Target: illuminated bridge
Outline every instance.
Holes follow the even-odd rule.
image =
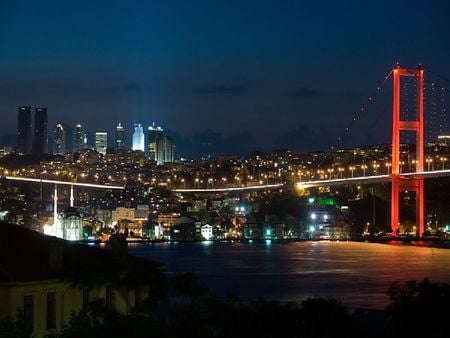
[[[386,77],[384,83],[392,74],[393,82],[392,111],[392,153],[391,162],[388,166],[392,168],[390,174],[336,179],[332,179],[297,183],[298,187],[306,189],[314,187],[387,182],[391,183],[391,232],[393,236],[397,236],[399,229],[399,210],[400,198],[399,196],[401,191],[413,191],[416,195],[416,207],[417,235],[422,236],[424,232],[424,179],[445,176],[450,176],[450,170],[424,171],[424,67],[420,66],[416,69],[409,69],[396,65]],[[401,132],[414,132],[416,140],[415,172],[402,173],[401,169],[400,152],[400,136]],[[402,120],[400,105],[405,103],[401,100],[401,77],[415,80],[415,119],[411,120],[405,115]],[[354,116],[353,122],[365,108],[363,106],[360,111]],[[430,72],[445,80],[445,78],[436,73]],[[404,112],[408,112],[408,106],[405,104]],[[403,82],[403,91],[407,88]],[[369,97],[369,101],[372,101],[372,97]],[[347,126],[346,131],[350,130]],[[449,90],[443,87],[441,89]],[[379,91],[380,87],[376,89]]]
[[[305,189],[317,187],[330,186],[355,185],[359,185],[376,183],[391,182],[392,175],[381,175],[367,176],[346,178],[336,179],[328,179],[312,181],[298,182],[297,187],[301,189]],[[412,180],[417,179],[438,178],[436,177],[450,176],[450,170],[448,169],[446,170],[437,170],[431,171],[413,172],[403,173],[398,175],[399,177]]]
[[[70,185],[70,206],[73,207],[74,205],[74,186],[86,188],[100,189],[117,190],[121,190],[126,189],[122,186],[107,185],[76,182],[71,182],[58,180],[42,179],[22,177],[10,176],[4,176],[5,179],[9,180],[26,182],[30,182],[48,184],[54,184],[54,193],[53,197],[54,203],[54,222],[56,222],[58,213],[57,205],[58,197],[58,191],[57,189],[58,185]]]
[[[239,187],[217,188],[209,188],[205,189],[199,188],[190,188],[176,189],[172,189],[172,191],[182,193],[218,193],[241,192],[245,192],[261,190],[274,190],[283,188],[284,183],[277,183],[279,184],[274,184],[258,185]]]

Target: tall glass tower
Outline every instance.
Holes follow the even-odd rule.
[[[48,135],[47,120],[48,122],[47,108],[38,107],[35,108],[34,131],[34,135],[33,150],[34,154],[44,154],[48,153]]]
[[[145,139],[144,135],[143,128],[140,124],[135,124],[134,128],[134,132],[132,136],[132,150],[139,150],[143,152],[145,151]]]
[[[157,154],[160,154],[162,150],[160,148],[161,142],[163,138],[163,129],[159,126],[157,127],[156,128],[154,124],[148,128],[148,149],[149,157],[151,160],[158,161],[158,157],[159,159],[161,157]]]
[[[116,150],[120,150],[125,149],[125,140],[126,142],[125,130],[121,123],[118,123],[115,133],[115,148]]]
[[[56,155],[65,155],[66,150],[65,145],[65,131],[62,125],[63,124],[57,124],[54,129],[53,134],[53,154]]]
[[[32,149],[32,126],[31,107],[27,106],[19,106],[18,110],[18,114],[17,145],[17,149],[19,153],[26,154],[30,154]]]
[[[81,124],[77,124],[74,131],[73,136],[73,153],[77,152],[86,148],[86,135]]]

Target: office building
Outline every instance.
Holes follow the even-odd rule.
[[[30,154],[32,149],[32,126],[31,107],[27,106],[20,106],[18,109],[18,127],[17,152],[24,154]]]
[[[139,150],[143,152],[145,151],[145,139],[144,135],[143,128],[140,124],[135,124],[134,128],[134,132],[132,136],[132,150]]]
[[[86,148],[87,142],[87,138],[85,133],[81,124],[77,124],[74,131],[73,136],[73,153],[77,152]]]
[[[99,153],[105,155],[106,155],[107,147],[107,132],[96,132],[95,135],[95,150]]]
[[[164,150],[164,163],[173,163],[174,161],[174,150],[175,146],[172,138],[168,136],[164,137],[164,142],[163,146]]]
[[[158,153],[162,151],[159,147],[163,138],[163,129],[159,126],[157,127],[156,128],[154,124],[148,128],[148,148],[149,158],[152,160],[157,161]]]
[[[119,123],[116,128],[115,135],[115,150],[120,150],[125,149],[125,143],[126,139],[125,130],[123,126]]]
[[[48,108],[39,107],[35,108],[34,129],[33,153],[39,155],[48,153],[48,131],[47,124],[48,120],[47,109]]]
[[[57,124],[53,132],[53,154],[56,155],[65,155],[66,151],[65,144],[65,131],[62,125],[63,124]]]

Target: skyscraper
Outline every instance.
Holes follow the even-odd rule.
[[[162,139],[164,140],[163,144],[164,154],[164,163],[173,163],[174,161],[174,150],[175,146],[172,138],[168,136],[166,136]]]
[[[152,160],[157,161],[158,154],[161,150],[158,149],[161,139],[162,141],[163,135],[163,129],[159,126],[157,127],[156,128],[154,124],[152,126],[148,127],[148,148],[149,158]]]
[[[115,135],[115,148],[116,150],[120,150],[125,149],[125,139],[126,141],[125,131],[124,127],[119,123],[116,128]]]
[[[18,152],[23,154],[27,154],[31,153],[32,147],[32,132],[31,111],[31,107],[27,106],[19,106],[18,111],[18,131],[17,148]]]
[[[105,155],[106,155],[107,147],[107,132],[96,132],[95,135],[95,150],[99,153]]]
[[[43,154],[48,153],[48,135],[47,120],[48,122],[47,108],[41,107],[35,107],[34,131],[34,135],[33,150],[34,154]]]
[[[73,136],[73,153],[77,152],[86,148],[86,135],[81,124],[77,124],[74,131]]]
[[[143,152],[145,151],[145,139],[144,135],[143,128],[140,124],[135,124],[134,128],[134,132],[132,138],[132,150],[139,150]]]
[[[53,134],[53,154],[56,155],[65,155],[66,150],[65,147],[65,131],[62,125],[63,124],[57,124],[54,129]]]

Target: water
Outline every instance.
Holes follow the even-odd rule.
[[[159,243],[155,244],[134,244],[129,246],[129,252],[134,255],[164,262],[168,273],[185,272],[194,272],[202,283],[221,298],[231,291],[243,299],[251,298],[256,299],[261,298],[284,301],[300,301],[309,297],[328,297],[339,298],[350,309],[361,307],[382,309],[390,303],[386,291],[392,281],[423,280],[426,276],[433,282],[450,282],[450,250],[401,244],[396,245],[354,242],[293,242],[274,241],[232,242]]]

